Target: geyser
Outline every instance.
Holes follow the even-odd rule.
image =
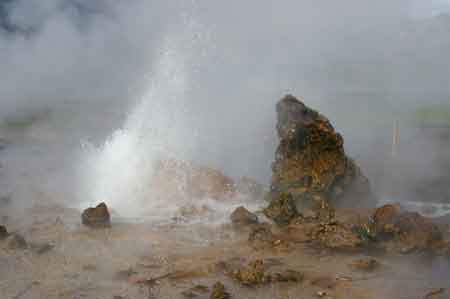
[[[150,182],[156,162],[163,159],[186,159],[195,144],[194,132],[187,120],[188,114],[186,110],[189,98],[189,88],[187,68],[188,56],[193,54],[194,38],[192,27],[188,27],[178,34],[169,34],[163,42],[162,49],[156,59],[154,70],[149,76],[147,89],[130,111],[126,120],[122,127],[114,132],[108,140],[99,148],[90,146],[87,152],[81,175],[82,183],[87,201],[83,205],[104,201],[115,211],[124,216],[140,216],[144,214],[164,218],[173,213],[179,206],[175,203],[167,202],[160,198],[153,197]]]

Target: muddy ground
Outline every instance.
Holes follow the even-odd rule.
[[[157,226],[144,222],[133,222],[114,218],[110,229],[90,229],[81,225],[79,211],[55,206],[37,206],[27,212],[29,216],[26,222],[2,215],[10,233],[22,234],[27,242],[26,248],[17,248],[11,241],[11,237],[0,242],[0,297],[5,299],[76,298],[114,299],[123,298],[131,299],[164,298],[209,298],[212,285],[217,281],[221,281],[233,298],[400,298],[423,298],[430,292],[450,287],[448,259],[440,257],[365,254],[341,254],[329,252],[300,243],[286,247],[258,250],[251,248],[248,243],[248,229],[234,227],[230,224],[210,225],[178,223]],[[293,270],[305,275],[302,282],[275,282],[253,287],[245,286],[225,273],[223,267],[228,263],[243,265],[254,259],[262,259],[270,272]],[[354,268],[351,264],[364,257],[372,257],[378,261],[379,266],[368,271]],[[443,291],[431,298],[449,298],[450,294]],[[197,291],[188,291],[195,286]]]

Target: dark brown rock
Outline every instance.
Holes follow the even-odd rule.
[[[349,205],[360,204],[364,198],[371,197],[370,189],[368,180],[361,172],[359,168],[345,153],[343,146],[344,142],[342,136],[336,132],[327,118],[316,111],[308,107],[291,95],[287,95],[277,103],[277,130],[280,141],[272,168],[273,172],[270,197],[271,201],[277,201],[280,195],[284,193],[290,194],[299,206],[311,207],[315,201],[326,200],[333,204],[339,202]]]
[[[273,197],[268,207],[264,209],[264,213],[267,217],[271,219],[280,226],[287,225],[295,218],[299,216],[295,203],[291,194],[289,193],[280,193],[277,197]]]
[[[212,292],[210,296],[210,299],[227,299],[231,298],[230,294],[226,291],[225,287],[221,282],[217,282],[213,285],[213,289]]]
[[[9,235],[9,234],[5,226],[1,225],[0,226],[0,240],[2,240],[6,239]]]
[[[95,228],[102,228],[109,227],[111,226],[110,221],[110,214],[107,207],[105,203],[100,203],[99,205],[94,208],[89,208],[85,210],[82,214],[81,218],[84,225]]]
[[[254,286],[263,284],[269,282],[270,278],[265,273],[265,268],[263,260],[255,260],[250,262],[247,266],[242,267],[242,268],[235,272],[234,277],[240,282],[244,285],[249,286]]]
[[[426,218],[415,212],[407,212],[409,213],[404,213],[398,216],[393,219],[393,228],[396,240],[400,242],[402,248],[401,251],[407,252],[417,250],[421,250],[432,249],[434,245],[442,240],[442,233],[437,225],[433,223],[430,219]]]
[[[231,215],[230,218],[233,224],[238,225],[247,225],[254,224],[258,223],[258,217],[254,214],[248,211],[247,209],[242,206],[241,206],[237,208],[236,208]]]

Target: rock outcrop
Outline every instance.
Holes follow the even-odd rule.
[[[289,222],[298,216],[298,211],[294,199],[290,193],[281,193],[276,196],[273,196],[270,203],[268,207],[263,211],[266,216],[271,219],[276,223],[281,226],[289,224]]]
[[[250,212],[245,208],[242,205],[234,210],[230,217],[231,220],[234,225],[249,225],[258,223],[258,216]]]
[[[449,245],[445,238],[445,230],[428,218],[414,212],[402,212],[396,205],[385,205],[376,210],[373,217],[376,235],[379,241],[385,241],[387,248],[391,251],[396,251],[405,253],[417,251],[449,251]]]
[[[94,228],[104,228],[109,227],[111,226],[110,219],[110,214],[107,207],[105,203],[101,203],[94,208],[92,208],[92,207],[85,210],[84,211],[81,216],[82,223],[87,226]]]
[[[317,202],[325,201],[334,205],[338,203],[345,203],[353,205],[370,196],[370,188],[368,180],[363,174],[355,162],[346,155],[344,149],[344,141],[341,135],[335,131],[329,120],[324,116],[309,107],[291,95],[287,95],[279,101],[276,107],[277,113],[277,132],[280,140],[272,167],[272,177],[271,190],[268,200],[277,201],[281,194],[289,194],[300,208],[318,206]]]

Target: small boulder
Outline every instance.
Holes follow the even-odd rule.
[[[8,248],[12,250],[22,249],[26,249],[28,246],[28,245],[25,239],[22,235],[18,234],[14,233],[16,234],[12,234],[8,239]]]
[[[266,283],[270,280],[270,277],[266,276],[265,272],[265,268],[263,260],[255,260],[250,262],[247,266],[243,267],[234,273],[234,277],[240,282],[244,285],[249,286],[253,286],[260,285]]]
[[[213,288],[212,292],[210,296],[210,299],[227,299],[231,298],[229,293],[226,290],[224,285],[220,282],[216,282],[213,286]]]
[[[89,208],[85,210],[82,214],[81,218],[84,225],[94,228],[102,228],[109,227],[111,226],[110,219],[110,214],[107,207],[105,203],[101,203],[94,208]]]
[[[245,208],[243,206],[239,206],[241,207],[236,208],[232,214],[231,214],[230,218],[233,224],[238,225],[247,225],[254,224],[258,223],[258,217],[254,214],[250,212]]]
[[[278,197],[273,199],[270,203],[268,207],[263,211],[266,216],[271,219],[276,223],[281,226],[287,225],[295,218],[299,216],[299,214],[297,210],[296,205],[291,194],[289,193],[280,193]]]
[[[6,239],[9,235],[9,234],[5,226],[1,225],[0,226],[0,240],[2,240]]]

